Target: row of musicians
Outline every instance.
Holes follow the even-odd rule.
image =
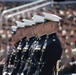
[[[33,33],[33,35],[31,36],[30,34],[30,37],[27,36],[26,38],[26,36],[24,37],[16,43],[14,44],[16,49],[13,49],[9,54],[6,62],[4,67],[3,74],[6,75],[8,74],[13,75],[52,75],[53,73],[53,71],[55,67],[57,60],[59,60],[61,56],[62,52],[62,47],[59,39],[56,33],[56,31],[58,27],[57,25],[58,25],[61,18],[58,16],[53,14],[45,13],[47,19],[46,20],[44,24],[42,23],[44,22],[38,19],[42,19],[41,18],[41,17],[37,15],[36,14],[34,18],[36,18],[37,19],[37,23],[35,26],[34,24],[35,28],[33,31],[34,32],[31,31],[31,33]],[[30,31],[32,27],[33,30],[33,26],[31,25],[30,27],[29,25],[26,29],[25,27],[26,31],[28,28]],[[43,16],[43,19],[44,21],[46,19]],[[15,22],[18,24],[17,22],[19,21]],[[46,24],[47,22],[48,24],[48,25]],[[44,30],[42,28],[44,27]],[[42,32],[44,31],[44,34]],[[35,22],[36,24],[36,19]],[[35,35],[36,34],[38,35]]]

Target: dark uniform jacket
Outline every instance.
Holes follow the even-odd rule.
[[[50,34],[48,35],[47,46],[45,52],[45,61],[44,59],[45,63],[40,73],[38,74],[41,75],[52,75],[53,71],[53,67],[54,68],[56,63],[58,59],[60,59],[62,52],[62,47],[59,39],[58,38],[57,34],[55,33]]]

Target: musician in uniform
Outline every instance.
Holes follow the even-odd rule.
[[[38,74],[41,75],[52,75],[53,74],[53,70],[56,64],[57,60],[59,60],[61,56],[62,52],[62,48],[61,43],[56,33],[58,28],[58,25],[61,19],[60,17],[54,14],[51,14],[43,12],[44,16],[44,17],[46,21],[44,25],[45,30],[48,36],[46,49],[45,50],[45,60],[44,58],[45,63],[40,73]]]

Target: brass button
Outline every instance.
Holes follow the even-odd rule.
[[[53,39],[53,41],[56,41],[56,39]]]

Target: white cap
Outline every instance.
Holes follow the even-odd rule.
[[[24,73],[21,73],[21,75],[24,75]]]
[[[43,23],[45,21],[43,16],[38,15],[34,15],[32,18],[35,23]]]
[[[11,27],[12,31],[16,31],[17,30],[17,26],[13,26]]]
[[[66,35],[66,30],[63,30],[62,33],[62,35]]]
[[[25,26],[31,26],[35,24],[34,21],[29,20],[27,19],[23,19],[23,20],[25,24]]]
[[[16,21],[17,27],[21,28],[25,27],[25,23],[18,21]]]
[[[6,75],[7,72],[3,72],[3,75]]]
[[[43,12],[44,18],[44,19],[56,22],[59,22],[61,19],[62,18],[54,14],[47,13]]]

